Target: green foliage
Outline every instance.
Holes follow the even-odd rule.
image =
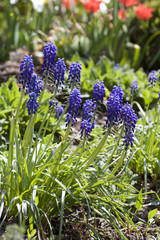
[[[61,238],[63,222],[64,209],[70,209],[74,204],[84,205],[88,208],[89,216],[91,211],[100,216],[112,226],[118,233],[122,239],[127,239],[120,230],[120,226],[126,227],[129,225],[137,231],[136,225],[132,222],[132,213],[128,210],[138,196],[138,191],[129,183],[132,183],[132,172],[127,171],[128,159],[132,158],[131,149],[125,149],[122,137],[123,128],[113,134],[108,130],[103,135],[103,130],[100,126],[97,133],[95,129],[92,136],[93,141],[88,141],[85,137],[81,139],[79,131],[73,136],[69,134],[71,129],[71,122],[65,132],[61,131],[61,141],[57,143],[55,139],[55,134],[59,127],[64,128],[64,116],[68,107],[67,103],[63,113],[58,121],[54,118],[55,113],[48,110],[48,101],[56,95],[45,92],[44,88],[39,99],[39,108],[37,113],[27,117],[26,105],[27,95],[24,95],[24,90],[20,93],[18,87],[12,78],[0,88],[1,93],[2,119],[8,117],[8,125],[5,123],[9,132],[9,147],[0,152],[0,166],[1,186],[0,215],[1,219],[0,228],[3,225],[6,218],[12,215],[18,216],[20,225],[26,225],[26,229],[28,238],[35,238],[38,233],[44,240],[44,222],[47,222],[51,238],[54,238],[51,222],[53,217],[60,214],[60,219],[59,238]],[[74,138],[78,139],[78,146],[73,145]],[[94,229],[90,228],[94,235],[99,236]],[[49,132],[49,123],[52,122],[51,132]],[[45,86],[48,79],[45,79]],[[131,196],[133,201],[131,205]]]
[[[0,115],[0,149],[6,149],[8,148],[9,140],[10,124],[10,120],[15,117],[15,111],[17,107],[18,101],[19,103],[20,93],[19,88],[14,78],[15,77],[11,78],[5,83],[0,87],[0,106],[1,110]],[[45,92],[40,106],[39,107],[39,113],[37,114],[37,118],[35,122],[34,131],[35,129],[35,134],[37,133],[43,120],[42,120],[47,111],[49,105],[49,101],[51,97],[51,93],[47,92]],[[18,127],[19,129],[18,131],[21,136],[23,136],[27,125],[29,121],[29,118],[28,113],[26,107],[26,103],[28,99],[28,98],[27,94],[23,99],[20,110],[19,115],[19,123]],[[55,124],[55,120],[52,116],[49,120],[46,132],[48,134],[52,132],[53,127]]]

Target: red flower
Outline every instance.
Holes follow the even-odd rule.
[[[138,18],[143,20],[147,20],[151,18],[152,17],[152,13],[154,10],[154,8],[149,8],[147,7],[143,4],[139,4],[139,6],[134,8],[135,13],[137,17]]]
[[[81,0],[82,4],[83,2],[84,8],[85,8],[87,12],[94,13],[100,10],[100,3],[103,1],[94,0],[90,0],[84,1],[86,0]]]
[[[77,0],[63,0],[62,4],[67,8],[70,9],[71,7],[72,2],[75,6],[77,4]]]
[[[119,9],[118,14],[119,18],[121,18],[123,20],[127,19],[126,18],[126,13],[124,9]]]
[[[130,7],[137,4],[138,2],[138,0],[119,0],[120,4],[121,3],[125,5],[123,6]]]

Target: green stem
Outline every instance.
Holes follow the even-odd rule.
[[[101,140],[97,147],[95,149],[90,155],[84,162],[80,164],[79,169],[81,169],[79,172],[79,174],[86,170],[89,166],[94,160],[97,156],[98,154],[101,150],[105,143],[107,139],[109,134],[109,129],[105,134],[103,138]]]
[[[144,130],[144,129],[146,125],[147,120],[147,116],[150,104],[150,99],[152,94],[152,90],[150,91],[149,100],[145,114],[145,116],[143,122],[143,130],[141,138],[141,147],[143,147],[144,133],[145,135]]]
[[[124,130],[124,122],[123,125],[121,129],[121,131],[118,138],[117,142],[113,150],[111,155],[106,163],[103,168],[102,171],[104,171],[106,167],[107,167],[111,160],[119,144],[120,140],[122,136],[122,134]]]
[[[53,138],[56,131],[59,125],[59,124],[61,121],[68,108],[68,105],[70,104],[67,104],[62,114],[58,120],[56,126],[55,126],[49,139],[44,150],[45,152],[48,147]]]
[[[81,141],[79,145],[75,150],[65,162],[65,165],[67,165],[71,164],[72,160],[73,162],[73,158],[76,154],[77,156],[77,152],[78,153],[81,146],[82,146]]]
[[[114,175],[121,165],[125,157],[126,153],[125,147],[120,158],[118,162],[113,170],[111,174]]]
[[[74,167],[74,172],[72,173],[72,175],[69,181],[69,183],[67,187],[69,188],[69,186],[70,186],[72,182],[74,177],[74,173],[75,172],[77,171],[78,164],[80,161],[82,155],[84,151],[84,148],[86,139],[86,135],[85,134],[83,142],[81,143],[83,144],[78,145],[82,147],[81,148],[80,154],[76,162],[75,169]]]

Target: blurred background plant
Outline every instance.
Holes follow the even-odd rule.
[[[46,1],[12,1],[6,0],[0,3],[1,15],[0,13],[1,25],[1,62],[8,57],[9,51],[14,50],[20,47],[27,47],[28,50],[37,56],[43,56],[42,49],[45,42],[50,40],[55,42],[59,50],[59,55],[70,59],[77,52],[84,62],[91,56],[95,62],[99,60],[99,57],[104,55],[122,66],[128,62],[130,66],[135,68],[142,67],[148,71],[154,66],[157,70],[159,66],[160,52],[158,48],[158,44],[160,37],[160,5],[159,1],[145,1],[145,5],[137,0],[132,1],[114,0],[89,1],[81,0],[73,1],[69,0],[57,1],[50,0]]]

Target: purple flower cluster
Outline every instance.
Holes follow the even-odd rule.
[[[103,100],[105,91],[105,87],[103,82],[99,82],[98,79],[96,84],[94,84],[93,91],[93,98],[97,104],[98,105],[101,103],[103,103]]]
[[[48,73],[52,73],[54,72],[55,62],[57,54],[57,47],[52,43],[54,42],[48,42],[46,46],[45,46],[43,51],[44,57],[44,62],[41,70],[43,74],[44,73],[46,75],[50,74]]]
[[[123,105],[123,92],[120,86],[116,87],[115,85],[114,87],[107,102],[107,119],[106,124],[110,131],[113,126],[113,128],[116,127],[119,123],[121,127],[124,123],[124,131],[125,133],[124,140],[125,138],[124,142],[126,149],[127,149],[129,145],[133,145],[134,138],[134,133],[135,125],[137,120],[137,116],[132,108],[132,105],[128,103],[127,103]]]
[[[73,90],[70,95],[68,102],[69,106],[68,107],[68,112],[66,118],[66,124],[67,126],[70,122],[72,118],[72,122],[75,122],[78,114],[78,111],[82,101],[80,93],[80,90],[78,89],[73,89]]]
[[[152,87],[156,85],[157,78],[156,71],[154,70],[152,70],[149,75],[149,85]]]
[[[76,86],[75,87],[79,85],[80,85],[81,69],[82,71],[81,62],[80,64],[77,60],[76,64],[74,61],[70,66],[69,73],[67,83],[70,83],[70,87],[72,86]]]
[[[56,87],[57,87],[62,84],[64,84],[64,77],[65,73],[67,70],[66,66],[64,62],[64,58],[60,59],[59,57],[58,60],[55,66],[54,75],[54,83]]]
[[[121,119],[120,118],[120,112],[122,107],[123,97],[123,92],[120,86],[117,86],[119,87],[114,86],[112,91],[110,95],[110,97],[107,102],[107,119],[106,124],[108,128],[110,128],[115,126],[119,123]]]
[[[30,56],[26,54],[21,62],[20,69],[19,83],[23,85],[23,87],[24,89],[27,85],[27,88],[30,84],[30,80],[31,82],[32,75],[34,71],[34,68],[32,56]]]
[[[34,67],[33,63],[32,56],[25,55],[25,56],[22,61],[20,67],[20,73],[19,82],[23,85],[23,89],[26,89],[26,91],[29,95],[29,99],[27,102],[26,109],[27,107],[29,115],[33,114],[31,113],[36,113],[38,106],[37,98],[39,95],[43,87],[43,83],[41,79],[34,72]]]
[[[117,95],[119,97],[120,101],[120,103],[123,103],[123,98],[124,94],[122,89],[120,85],[117,87],[118,86],[113,86],[113,89],[110,95],[110,96],[113,95],[113,96]]]
[[[56,108],[56,113],[55,118],[58,119],[59,119],[62,114],[64,110],[64,109],[62,105],[57,105]]]
[[[132,96],[133,94],[137,94],[138,86],[138,84],[137,80],[135,80],[132,82],[131,88],[131,92]]]
[[[49,108],[52,109],[56,106],[58,105],[58,101],[54,100],[50,100],[49,103]]]
[[[50,109],[54,109],[55,107],[56,111],[55,118],[58,119],[59,119],[62,114],[64,110],[63,106],[62,105],[58,105],[58,101],[54,100],[50,100],[52,101],[49,101],[49,107]]]
[[[38,106],[37,97],[35,92],[31,92],[29,95],[29,100],[27,102],[26,108],[28,108],[28,113],[30,116],[33,112],[35,114],[37,112]]]
[[[84,119],[81,123],[81,139],[84,133],[85,133],[87,137],[88,137],[94,127],[93,123],[92,125],[91,122],[86,119]]]
[[[88,101],[87,99],[83,105],[83,110],[82,108],[83,116],[83,121],[81,123],[81,139],[83,135],[85,133],[87,137],[88,137],[95,125],[95,122],[93,118],[94,117],[94,113],[96,109],[96,105],[94,100],[90,99],[88,99]]]
[[[34,73],[32,76],[30,83],[27,87],[28,87],[27,91],[28,93],[35,92],[36,96],[37,97],[38,97],[43,88],[43,83],[42,78],[38,77],[37,74]]]
[[[90,122],[94,114],[96,108],[96,104],[95,104],[94,100],[90,99],[87,99],[83,105],[83,119],[88,119]]]
[[[132,108],[132,105],[128,103],[127,103],[125,104],[124,104],[121,110],[121,118],[124,123],[125,131],[124,141],[126,149],[127,149],[129,145],[133,146],[133,144],[134,138],[133,140],[134,135],[134,131],[137,120],[137,116]]]

